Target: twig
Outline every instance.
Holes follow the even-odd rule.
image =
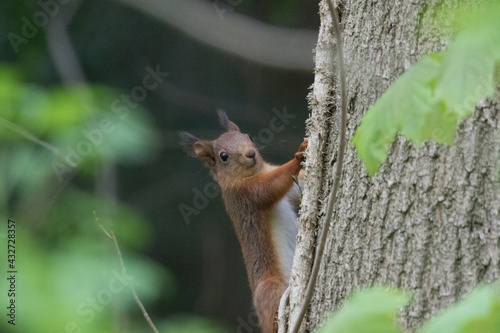
[[[120,263],[122,268],[124,275],[128,276],[125,264],[118,244],[117,239],[113,231],[108,232],[101,223],[100,225],[97,215],[95,211],[93,213],[97,223],[99,223],[99,226],[106,236],[112,240],[114,244],[117,254]],[[141,310],[145,318],[149,325],[155,333],[159,333],[157,329],[151,319],[144,306],[137,295],[136,291],[131,282],[129,282],[129,287],[135,301]]]
[[[86,83],[85,75],[79,63],[78,57],[65,26],[61,17],[54,17],[46,29],[46,35],[49,52],[53,60],[53,63],[57,72],[65,84],[69,86],[82,85]]]
[[[66,7],[64,11],[60,14],[51,19],[50,24],[45,28],[48,48],[50,54],[53,60],[53,63],[57,72],[64,83],[69,86],[73,86],[77,84],[85,84],[86,80],[85,75],[80,65],[77,54],[74,48],[67,30],[68,25],[70,24],[81,3],[81,0],[72,2],[71,6]]]
[[[332,0],[327,0],[332,18],[334,31],[337,43],[341,96],[341,118],[338,156],[333,187],[329,197],[327,211],[325,219],[325,223],[318,243],[318,247],[316,252],[312,270],[306,291],[305,298],[295,323],[290,332],[297,333],[300,328],[302,321],[311,301],[325,247],[330,225],[341,177],[343,165],[345,146],[347,106],[346,105],[346,82],[342,42],[337,11],[335,6]]]
[[[33,135],[29,132],[23,128],[17,125],[2,117],[0,117],[0,124],[6,127],[27,139],[49,150],[55,154],[59,156],[64,158],[65,157],[60,151],[58,148],[45,141],[42,140]]]

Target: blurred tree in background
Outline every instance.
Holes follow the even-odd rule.
[[[257,330],[252,313],[250,295],[239,247],[219,196],[204,197],[197,209],[195,200],[212,183],[207,171],[179,149],[177,133],[184,129],[202,137],[213,138],[221,133],[215,114],[215,108],[223,108],[242,129],[255,137],[265,158],[271,162],[280,163],[288,159],[302,139],[307,111],[306,96],[313,79],[312,60],[310,69],[281,69],[263,65],[216,49],[140,10],[130,1],[17,1],[7,0],[0,4],[0,235],[0,243],[5,245],[7,220],[16,220],[17,312],[16,329],[20,332],[119,332],[146,332],[150,331],[128,288],[132,282],[160,332],[223,332],[245,327]],[[316,4],[297,1],[191,1],[186,3],[201,4],[213,11],[216,26],[233,17],[251,17],[270,26],[315,31],[319,23]],[[116,233],[129,275],[124,275],[112,243],[100,229],[99,224]],[[6,249],[0,251],[0,302],[7,304]],[[281,131],[269,131],[270,120],[288,114]],[[178,208],[184,204],[199,211],[186,219]],[[196,23],[198,12],[193,12],[185,20]],[[0,324],[0,332],[11,329],[4,319]],[[312,47],[304,51],[298,43],[297,51],[312,53]]]

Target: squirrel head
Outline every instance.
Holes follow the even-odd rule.
[[[206,163],[216,181],[221,182],[230,182],[242,178],[251,176],[259,172],[263,166],[264,162],[255,145],[252,138],[248,135],[241,132],[238,126],[229,119],[224,111],[218,109],[219,120],[222,125],[227,131],[213,141],[206,140],[202,140],[187,132],[180,133],[181,143],[186,149],[190,155],[194,156]]]

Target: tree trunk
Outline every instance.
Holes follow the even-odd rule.
[[[340,306],[351,291],[362,286],[385,285],[403,288],[415,295],[411,305],[402,312],[400,322],[405,329],[414,330],[425,320],[469,291],[482,281],[496,280],[500,274],[500,194],[498,165],[500,141],[499,116],[500,107],[496,102],[482,101],[472,117],[460,125],[453,147],[428,142],[418,149],[401,137],[396,139],[378,173],[370,179],[351,145],[346,150],[345,164],[324,257],[312,302],[303,324],[303,331],[314,331],[330,313]],[[398,77],[424,54],[444,50],[450,37],[437,34],[435,18],[437,11],[455,8],[460,0],[383,0],[345,0],[343,4],[341,19],[347,71],[348,113],[347,139],[351,139],[364,113]],[[287,332],[290,328],[285,318],[294,320],[309,278],[319,229],[323,228],[326,199],[331,188],[333,171],[336,162],[339,128],[337,70],[331,65],[334,61],[331,19],[326,2],[320,1],[321,26],[316,52],[315,80],[309,99],[312,114],[307,124],[309,143],[306,166],[307,173],[295,256],[286,307],[281,311],[280,332]]]

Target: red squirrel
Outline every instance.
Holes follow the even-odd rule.
[[[213,177],[219,184],[227,212],[233,223],[243,254],[253,299],[253,303],[263,333],[273,333],[278,331],[275,321],[281,297],[287,287],[294,253],[297,231],[297,212],[300,201],[300,190],[294,183],[293,176],[298,176],[300,183],[304,176],[301,163],[304,159],[304,151],[307,146],[307,139],[301,144],[293,159],[280,166],[272,165],[264,161],[250,136],[241,132],[238,126],[229,120],[225,112],[219,110],[219,120],[227,131],[214,141],[202,140],[187,132],[180,133],[181,142],[190,154],[202,160],[208,166]]]

